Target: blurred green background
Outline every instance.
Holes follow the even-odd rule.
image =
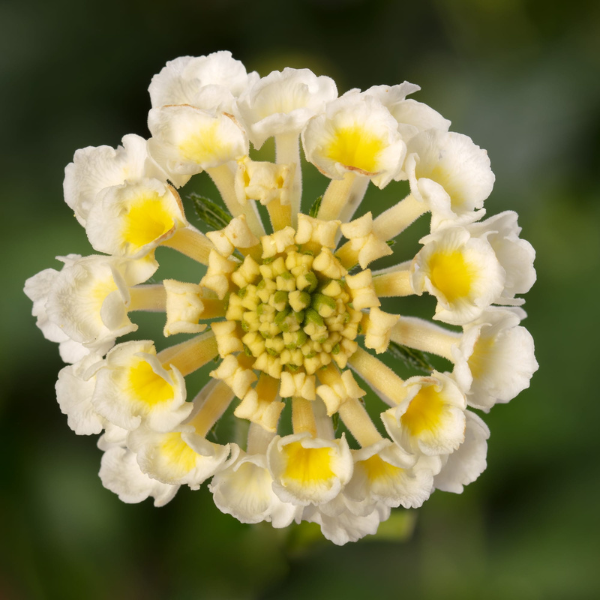
[[[600,3],[594,0],[424,0],[420,2],[345,0],[280,1],[202,0],[79,2],[75,0],[3,0],[0,6],[0,100],[2,255],[0,371],[0,599],[196,599],[278,598],[551,599],[600,598],[599,438],[600,404],[596,387],[600,250],[600,149]],[[72,252],[91,253],[85,235],[62,200],[63,170],[77,148],[105,144],[116,146],[125,132],[145,135],[150,77],[176,56],[205,54],[227,48],[250,69],[265,75],[275,68],[306,66],[336,79],[339,89],[412,81],[423,88],[414,98],[428,102],[489,152],[498,182],[486,206],[490,215],[509,208],[519,212],[524,236],[536,247],[538,282],[527,298],[527,326],[534,335],[540,367],[528,391],[484,417],[491,429],[487,472],[460,496],[438,492],[418,511],[398,512],[381,536],[339,548],[314,536],[312,527],[282,531],[242,525],[215,509],[208,491],[181,490],[168,506],[155,510],[149,502],[127,506],[102,487],[97,475],[100,456],[93,439],[71,433],[55,402],[53,386],[61,364],[56,347],[43,339],[30,314],[31,304],[21,291],[25,278],[56,264],[52,257]],[[170,276],[197,277],[193,265],[162,249],[157,256]],[[409,259],[426,224],[423,220],[395,245],[396,256]],[[401,184],[391,184],[382,195],[369,190],[370,208],[387,206],[401,197]],[[320,195],[325,180],[313,170],[306,174],[305,198]],[[160,330],[157,318],[138,318],[144,336]],[[408,301],[385,306],[410,314],[416,304]],[[417,303],[432,315],[433,302]]]

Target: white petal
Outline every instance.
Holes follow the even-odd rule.
[[[127,181],[134,181],[146,175],[146,169],[148,158],[146,140],[134,134],[123,136],[122,143],[116,150],[108,146],[88,147],[76,151],[73,162],[65,168],[64,191],[65,201],[73,210],[79,222],[84,226],[89,212],[95,202],[97,194],[104,188],[122,184]]]
[[[117,345],[108,353],[104,366],[97,374],[97,381],[92,402],[97,412],[113,423],[125,429],[134,430],[143,422],[156,431],[170,431],[188,417],[193,408],[192,403],[186,403],[185,381],[178,370],[172,367],[168,369],[163,368],[157,358],[153,342],[145,341],[132,341]]]
[[[100,433],[106,424],[105,419],[96,412],[91,401],[95,386],[95,369],[102,367],[101,357],[94,354],[89,354],[80,361],[74,364],[63,368],[59,373],[56,389],[57,399],[62,413],[68,416],[68,426],[78,435],[87,435]]]
[[[201,108],[207,108],[206,102],[202,103],[202,95],[206,87],[222,89],[232,96],[237,96],[244,91],[246,87],[258,78],[256,73],[248,74],[244,66],[241,62],[234,59],[229,51],[219,51],[206,56],[194,57],[186,56],[167,62],[166,66],[156,75],[152,79],[149,89],[153,109],[167,105],[187,104]]]
[[[476,321],[466,326],[459,348],[455,350],[456,373],[459,381],[467,394],[467,402],[474,407],[489,411],[495,403],[506,403],[515,397],[523,390],[529,387],[530,379],[539,367],[534,354],[534,341],[528,330],[519,325],[519,316],[514,309],[490,308]]]
[[[436,488],[445,491],[455,493],[462,493],[464,486],[474,482],[486,468],[487,443],[490,433],[486,424],[476,415],[470,411],[466,411],[466,421],[465,440],[457,450],[451,454],[441,471],[435,478],[434,483]]]
[[[142,426],[128,435],[128,445],[137,455],[137,460],[142,472],[157,480],[167,484],[176,485],[187,484],[193,489],[198,489],[200,484],[222,468],[229,455],[231,445],[222,446],[211,442],[192,432],[180,432],[158,433]]]
[[[208,487],[213,494],[215,503],[222,512],[230,514],[243,523],[257,523],[263,521],[269,521],[277,528],[287,527],[293,520],[299,508],[291,504],[282,502],[273,491],[272,486],[273,481],[267,467],[265,455],[248,455],[241,450],[238,459],[224,470],[217,473]]]
[[[124,503],[138,503],[149,497],[154,497],[154,505],[158,507],[166,504],[175,496],[179,486],[165,484],[150,478],[141,471],[137,463],[135,453],[121,447],[112,447],[103,454],[99,476],[104,487],[117,494]]]
[[[506,279],[504,289],[498,303],[502,303],[502,299],[512,299],[517,294],[522,294],[528,292],[536,280],[536,273],[533,264],[536,253],[530,243],[519,238],[521,229],[517,224],[518,216],[514,211],[506,211],[479,223],[473,223],[467,227],[473,237],[485,237],[491,245],[498,260],[506,273]]]
[[[241,119],[248,129],[251,141],[256,148],[260,148],[266,139],[275,135],[299,132],[309,119],[323,110],[325,103],[337,97],[337,90],[334,80],[324,76],[318,77],[308,69],[296,69],[286,68],[282,72],[274,71],[257,82],[240,96],[237,105]]]
[[[431,377],[412,377],[405,382],[408,392],[405,400],[382,414],[382,420],[390,436],[405,452],[433,456],[450,453],[457,449],[464,440],[465,417],[466,401],[464,395],[450,376],[433,371]]]
[[[310,120],[302,133],[302,138],[307,160],[312,163],[323,173],[332,179],[341,179],[347,171],[357,172],[370,178],[377,187],[383,188],[400,173],[406,150],[406,145],[399,134],[397,122],[380,102],[372,96],[348,95],[327,104],[325,113]]]
[[[331,441],[317,438],[311,438],[309,434],[298,434],[284,437],[276,436],[270,444],[267,453],[269,469],[273,478],[273,489],[282,501],[298,505],[323,504],[335,498],[351,477],[353,464],[349,448],[344,435],[339,439]]]
[[[167,106],[153,109],[149,113],[148,125],[153,137],[148,142],[150,152],[159,165],[168,173],[169,178],[176,187],[184,185],[192,175],[199,173],[208,168],[215,167],[240,158],[248,154],[248,142],[244,131],[230,115],[220,114],[215,116],[206,111],[189,106]]]
[[[432,129],[420,133],[409,141],[407,149],[408,156],[405,167],[410,182],[412,194],[419,200],[426,202],[432,213],[432,231],[449,222],[450,223],[461,217],[468,218],[482,208],[484,201],[491,193],[495,178],[490,166],[490,161],[486,151],[475,145],[469,137],[461,134]]]
[[[96,201],[89,213],[86,225],[86,233],[94,249],[108,254],[138,258],[147,254],[175,233],[176,229],[183,227],[187,224],[179,198],[174,190],[160,181],[153,179],[144,179],[137,182],[108,188],[99,193]]]

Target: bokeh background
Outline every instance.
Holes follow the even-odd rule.
[[[424,0],[420,2],[369,0],[170,0],[82,2],[75,0],[3,0],[0,4],[1,273],[0,316],[0,599],[298,599],[303,598],[524,599],[591,599],[600,597],[599,439],[600,401],[597,392],[600,276],[600,153],[600,4],[595,0]],[[214,507],[209,492],[182,490],[167,507],[122,504],[97,478],[100,456],[93,439],[73,435],[54,399],[54,383],[61,363],[55,346],[43,339],[30,315],[31,304],[21,291],[25,278],[56,264],[52,257],[72,252],[91,253],[85,235],[62,200],[63,170],[77,148],[107,144],[115,147],[125,132],[147,136],[148,82],[166,61],[184,54],[199,55],[225,48],[262,75],[285,66],[306,67],[335,78],[341,91],[409,80],[423,86],[416,98],[432,105],[489,152],[498,182],[486,205],[489,215],[509,208],[519,211],[523,234],[537,249],[538,282],[527,298],[527,326],[534,335],[540,367],[530,389],[485,417],[491,429],[487,472],[460,496],[438,492],[419,511],[398,511],[380,535],[338,549],[308,526],[278,532],[267,526],[243,526]],[[411,258],[426,227],[424,220],[399,239],[394,249],[400,258]],[[197,277],[194,266],[161,249],[158,256],[171,276]],[[379,195],[369,191],[369,208],[377,211],[400,199],[403,189],[398,183]],[[322,192],[325,180],[313,170],[306,170],[305,196],[309,202]],[[387,304],[396,312],[432,314],[432,302]],[[145,336],[161,330],[156,318],[138,318]],[[215,195],[207,181],[199,182],[198,190]]]

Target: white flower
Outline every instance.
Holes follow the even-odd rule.
[[[100,433],[106,425],[106,420],[97,413],[92,403],[92,398],[96,382],[95,375],[98,369],[103,366],[102,358],[94,353],[90,353],[75,364],[66,366],[60,371],[56,385],[57,400],[62,413],[68,416],[67,424],[77,435],[87,435]]]
[[[388,519],[390,515],[390,508],[382,503],[378,503],[373,506],[369,505],[369,511],[365,514],[361,514],[363,510],[358,503],[352,502],[343,492],[328,504],[316,506],[305,506],[301,516],[301,520],[320,524],[321,531],[325,538],[340,546],[350,542],[355,542],[367,535],[372,535],[376,533],[380,523]],[[299,517],[295,521],[300,522]]]
[[[467,394],[467,402],[473,407],[488,411],[497,403],[504,403],[508,402],[529,386],[530,379],[539,367],[534,355],[534,343],[531,334],[519,324],[524,314],[520,309],[489,308],[480,318],[464,327],[464,332],[459,346],[454,348],[454,359],[456,364],[454,372],[458,382]]]
[[[137,330],[137,326],[130,321],[127,315],[127,305],[129,301],[129,287],[146,281],[155,271],[158,265],[150,256],[139,260],[131,260],[100,256],[91,256],[83,258],[68,257],[63,269],[53,280],[45,306],[48,319],[74,341],[94,349],[103,350],[119,336]]]
[[[129,434],[127,443],[129,448],[136,453],[137,461],[142,472],[164,484],[175,485],[187,484],[193,489],[198,489],[203,482],[223,467],[230,453],[231,445],[229,444],[223,446],[210,442],[193,431],[193,427],[183,425],[179,430],[161,433],[152,430],[143,425]]]
[[[97,443],[98,449],[105,451],[111,448],[117,447],[126,448],[127,446],[127,439],[130,432],[107,421],[105,421],[105,428],[103,433],[99,438]]]
[[[78,221],[85,226],[88,214],[95,202],[98,194],[105,188],[122,185],[127,182],[136,182],[145,177],[157,177],[164,181],[164,174],[148,155],[146,140],[134,134],[123,136],[122,143],[116,150],[108,146],[90,147],[78,150],[75,154],[73,162],[65,167],[64,192],[65,202],[72,208]]]
[[[486,239],[472,237],[467,229],[460,227],[450,227],[439,230],[419,241],[424,245],[413,261],[411,281],[414,291],[419,295],[426,291],[436,297],[438,301],[434,318],[452,324],[464,324],[475,319],[502,294],[506,277],[505,272],[498,260],[490,243]]]
[[[409,141],[405,169],[409,179],[412,193],[418,200],[425,202],[432,213],[431,231],[448,222],[467,223],[480,218],[482,205],[492,191],[495,178],[490,166],[490,161],[486,151],[475,145],[469,137],[461,134],[432,129],[420,133]]]
[[[59,352],[63,361],[69,363],[76,363],[92,352],[80,343],[74,341],[56,324],[49,319],[46,308],[47,302],[55,280],[59,276],[59,272],[53,269],[46,269],[29,278],[25,283],[24,291],[33,303],[32,313],[37,319],[37,325],[46,339],[59,344]],[[95,350],[95,354],[105,354],[115,342],[109,340],[104,346]]]
[[[307,160],[312,163],[324,174],[333,179],[341,179],[349,171],[369,177],[377,187],[382,188],[399,175],[406,152],[406,146],[398,131],[397,122],[380,102],[371,96],[352,95],[342,97],[327,104],[325,113],[312,119],[301,133]]]
[[[352,451],[354,460],[354,473],[352,479],[346,487],[344,492],[347,497],[356,502],[371,504],[381,503],[390,507],[418,508],[428,499],[433,489],[433,477],[441,468],[440,458],[421,456],[414,465],[407,458],[404,452],[389,440],[383,439],[377,443],[359,450]]]
[[[500,264],[506,272],[505,285],[501,295],[496,302],[504,304],[518,304],[524,301],[514,299],[515,294],[522,294],[528,292],[536,281],[536,274],[533,264],[535,257],[535,251],[529,242],[518,237],[522,229],[517,225],[518,215],[513,211],[506,211],[483,221],[466,226],[472,236],[487,239],[493,249]]]
[[[271,442],[267,451],[269,470],[273,478],[273,489],[282,501],[298,505],[323,504],[333,499],[350,480],[353,466],[351,454],[344,435],[341,439],[331,440],[312,438],[308,432],[283,437],[277,436]]]
[[[123,447],[117,446],[108,449],[103,455],[99,475],[104,487],[117,494],[120,500],[126,503],[138,503],[152,496],[156,507],[164,506],[174,497],[180,487],[176,485],[168,485],[151,478],[142,472],[137,462],[135,453]]]
[[[249,454],[241,450],[238,458],[225,469],[215,474],[209,488],[213,495],[215,503],[222,512],[230,514],[243,523],[256,523],[264,521],[271,522],[274,528],[282,528],[290,525],[297,513],[303,509],[292,504],[281,501],[273,491],[272,485],[273,480],[267,467],[266,455],[262,454]]]
[[[486,424],[475,414],[470,411],[465,411],[466,418],[465,439],[459,448],[445,459],[445,463],[440,472],[434,479],[435,488],[444,491],[455,493],[462,493],[464,486],[474,482],[486,468],[487,442],[490,432]]]
[[[382,413],[382,420],[390,436],[405,452],[430,456],[450,453],[456,450],[464,440],[466,400],[463,394],[453,380],[446,375],[433,371],[431,377],[413,377],[404,382],[408,392],[404,401]]]
[[[103,368],[98,371],[96,377],[96,385],[92,401],[95,410],[109,421],[125,429],[133,430],[145,423],[154,430],[161,432],[170,431],[188,417],[193,407],[191,403],[186,403],[186,391],[184,379],[176,368],[162,366],[157,358],[153,342],[145,341],[132,341],[117,345],[108,354]]]
[[[182,57],[168,63],[150,84],[149,140],[125,135],[122,147],[80,149],[65,172],[65,199],[84,228],[94,249],[110,256],[65,256],[63,270],[46,269],[24,284],[40,329],[46,338],[57,343],[67,365],[59,374],[56,390],[59,406],[76,434],[101,434],[97,446],[104,452],[100,473],[103,484],[127,503],[153,497],[157,507],[169,501],[183,484],[195,490],[211,476],[210,490],[219,509],[246,523],[269,522],[280,528],[301,520],[317,523],[325,537],[340,545],[374,533],[393,507],[418,508],[435,488],[459,493],[485,470],[489,429],[466,405],[486,411],[525,389],[537,367],[531,335],[519,324],[525,313],[516,307],[535,281],[534,248],[520,237],[516,213],[506,212],[479,223],[495,179],[486,153],[465,136],[448,132],[450,122],[426,105],[406,98],[420,88],[410,83],[349,91],[339,99],[334,81],[305,70],[286,69],[261,79],[225,51],[206,56]],[[205,235],[188,223],[177,189],[205,170],[231,217],[207,205],[201,213],[211,231]],[[370,263],[393,254],[390,241],[426,212],[431,212],[431,232],[414,258],[372,273]],[[377,356],[390,348],[389,361],[404,352],[430,352],[454,364],[454,372],[403,379]],[[164,338],[181,333],[197,335],[157,351],[154,341],[130,341],[114,346],[118,337],[138,330],[128,314],[141,311],[165,313]],[[382,298],[422,295],[425,291],[437,297],[435,319],[463,327],[462,334],[404,314],[412,302],[400,300],[402,317],[381,311]],[[158,268],[156,247],[169,247],[197,263],[190,282],[167,279],[142,285]],[[330,180],[321,197],[303,198],[312,205],[308,214],[301,213],[303,163],[300,154],[300,137],[308,161]],[[372,189],[361,207],[371,180],[377,188],[408,179],[411,193],[382,212]],[[381,415],[387,438],[371,419],[374,407],[361,382],[369,385],[390,408]],[[268,137],[275,137],[275,161],[254,161],[248,156],[250,141],[259,148]],[[187,403],[187,390],[198,378],[185,378],[215,359],[208,383]],[[337,438],[336,413],[360,449],[351,451],[344,434]],[[220,444],[207,440],[221,418],[236,425],[217,428]],[[244,419],[250,421],[246,445],[240,438]],[[236,441],[222,439],[233,429]],[[349,240],[338,248],[342,233]]]
[[[374,86],[365,91],[364,94],[376,97],[390,112],[397,121],[403,138],[406,142],[420,132],[431,129],[436,129],[444,132],[448,130],[451,123],[436,111],[427,105],[411,99],[406,100],[406,96],[420,90],[420,87],[405,81],[401,84],[393,86]]]
[[[257,82],[243,93],[238,100],[237,107],[243,121],[248,128],[250,138],[255,148],[260,148],[266,139],[275,135],[299,133],[308,120],[322,111],[326,103],[337,97],[337,89],[334,81],[328,77],[322,76],[318,77],[308,69],[298,69],[286,68],[282,72],[274,71]]]
[[[135,258],[146,255],[174,234],[176,230],[187,225],[180,199],[174,189],[155,179],[149,179],[130,184],[125,184],[105,189],[97,195],[96,201],[89,212],[86,224],[86,232],[93,248],[98,251],[110,254]]]
[[[218,94],[226,98],[225,91],[229,94],[231,99],[243,92],[248,85],[256,81],[259,76],[255,73],[247,73],[246,69],[242,63],[232,58],[231,52],[226,51],[220,51],[204,56],[196,57],[186,56],[167,62],[166,66],[156,75],[152,79],[149,90],[153,108],[159,108],[166,105],[177,105],[186,104],[206,109],[216,104],[219,97],[207,98],[206,93]]]
[[[213,115],[206,111],[190,106],[167,106],[149,111],[148,126],[153,136],[148,142],[148,147],[153,157],[168,174],[169,178],[176,187],[182,186],[194,175],[212,167],[217,167],[230,161],[239,159],[248,154],[248,142],[245,133],[230,114]]]

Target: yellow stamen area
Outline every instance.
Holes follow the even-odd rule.
[[[390,464],[383,460],[379,455],[376,454],[368,459],[359,463],[365,470],[369,481],[372,482],[383,479],[389,479],[396,478],[403,469]]]
[[[224,142],[220,133],[220,124],[217,120],[209,125],[195,132],[179,145],[179,149],[182,156],[186,160],[200,164],[205,163],[211,163],[230,158],[231,144]]]
[[[379,170],[378,160],[381,152],[385,147],[384,141],[378,137],[358,126],[354,126],[337,130],[334,138],[326,152],[327,157],[345,166],[362,170],[373,174]]]
[[[444,407],[444,403],[440,394],[433,385],[422,387],[416,396],[412,399],[406,412],[402,416],[400,420],[403,427],[407,428],[411,435],[416,436],[425,431],[431,431],[436,429],[440,425]]]
[[[157,193],[140,198],[133,202],[126,215],[123,233],[123,237],[126,242],[137,248],[141,248],[147,244],[152,242],[169,231],[174,225],[174,221],[173,217],[166,208],[164,203]]]
[[[304,484],[308,484],[326,481],[335,476],[331,468],[332,456],[332,452],[331,448],[304,448],[300,442],[292,442],[283,448],[283,452],[287,460],[287,466],[284,473],[284,478],[295,480]]]
[[[129,369],[129,382],[131,390],[136,399],[150,406],[154,406],[160,403],[172,400],[174,396],[174,391],[171,385],[161,377],[154,372],[150,364],[146,361],[140,360],[137,365]]]
[[[180,432],[174,432],[165,435],[160,446],[161,453],[167,460],[171,466],[183,473],[187,473],[196,467],[197,453],[182,440]]]
[[[452,173],[438,165],[428,173],[419,174],[418,165],[416,173],[418,178],[425,177],[430,179],[441,185],[451,198],[451,204],[452,208],[459,208],[464,204],[465,200],[464,196],[460,187],[455,184]]]
[[[474,278],[473,268],[465,259],[463,253],[459,251],[454,251],[447,253],[441,252],[433,254],[429,259],[430,279],[433,286],[443,294],[449,303],[468,296],[471,290]]]
[[[472,354],[468,361],[469,368],[474,378],[480,378],[482,374],[486,371],[488,363],[488,358],[494,343],[493,337],[482,338],[480,337],[474,347],[473,353]]]

